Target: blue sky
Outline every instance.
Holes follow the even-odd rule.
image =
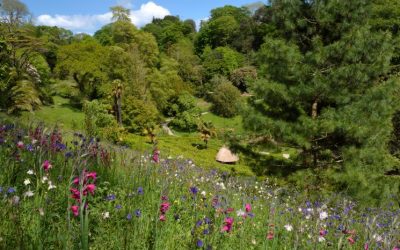
[[[20,0],[26,4],[33,15],[37,24],[54,26],[54,25],[69,29],[76,33],[83,32],[92,34],[103,25],[109,23],[111,15],[109,11],[109,7],[119,4],[131,9],[131,18],[136,26],[142,26],[151,21],[153,16],[161,18],[168,14],[180,16],[181,20],[190,18],[194,20],[198,23],[203,19],[208,17],[211,9],[227,5],[241,6],[257,1],[255,0]]]

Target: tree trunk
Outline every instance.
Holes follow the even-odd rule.
[[[312,149],[313,166],[314,168],[317,167],[317,159],[318,155],[317,150],[318,145],[317,144],[318,142],[314,140],[313,141]],[[317,114],[318,107],[318,99],[316,98],[313,103],[312,106],[311,115],[312,119],[316,120],[318,113]]]

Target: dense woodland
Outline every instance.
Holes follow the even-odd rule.
[[[291,185],[317,192],[343,192],[368,201],[380,200],[384,194],[398,194],[400,190],[399,168],[400,164],[400,81],[400,2],[391,0],[341,0],[335,1],[309,0],[273,0],[268,5],[228,6],[212,9],[209,19],[196,28],[194,20],[182,20],[177,16],[167,16],[162,19],[155,19],[143,27],[135,27],[129,17],[129,10],[119,6],[110,7],[113,14],[112,23],[106,25],[92,35],[76,34],[62,28],[35,25],[26,6],[20,0],[3,0],[1,7],[0,40],[0,109],[14,118],[26,111],[35,111],[53,103],[53,95],[68,98],[71,105],[85,113],[85,131],[87,135],[121,144],[125,134],[152,134],[167,120],[171,120],[169,126],[178,131],[201,131],[206,142],[213,134],[212,124],[202,122],[195,100],[200,97],[212,103],[211,111],[219,116],[229,118],[239,115],[243,118],[244,133],[226,133],[231,148],[244,155],[258,176],[276,176]],[[294,152],[288,161],[259,153],[270,147],[290,148]]]

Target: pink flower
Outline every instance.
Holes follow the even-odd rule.
[[[347,239],[350,244],[353,245],[355,242],[355,240],[351,237],[350,237]]]
[[[245,206],[245,210],[247,213],[251,212],[251,208],[252,210],[251,205],[252,204],[247,203]]]
[[[43,164],[42,165],[42,166],[45,171],[47,171],[52,168],[52,166],[48,160],[45,160]]]
[[[274,237],[274,233],[272,232],[268,232],[267,236],[266,236],[268,240],[272,240]]]
[[[78,201],[80,200],[80,191],[74,188],[70,188],[71,194],[72,194],[72,198]]]
[[[322,228],[319,232],[319,235],[323,237],[327,235],[328,231],[323,229]]]
[[[153,151],[153,154],[152,159],[155,163],[159,163],[159,157],[160,151],[156,149]]]
[[[168,210],[170,206],[171,205],[167,202],[163,202],[160,206],[160,212],[161,214],[165,214]]]
[[[364,250],[369,250],[369,245],[370,244],[366,243],[364,245]]]
[[[223,232],[227,232],[229,233],[232,229],[234,219],[231,217],[227,217],[226,219],[225,217],[224,224],[224,225],[221,231]]]
[[[24,143],[22,141],[18,141],[17,143],[17,147],[20,149],[23,149],[24,147]]]
[[[95,172],[90,172],[85,176],[89,179],[97,180],[96,179],[97,177],[97,173]]]
[[[90,194],[94,195],[94,191],[96,188],[95,184],[88,184],[85,189],[85,191],[89,191]]]
[[[226,213],[230,213],[234,211],[234,208],[227,208],[225,212]]]
[[[397,246],[392,249],[394,250],[400,250],[400,247]]]
[[[78,185],[79,185],[79,178],[77,177],[73,180],[73,184]]]
[[[166,216],[163,214],[161,214],[159,218],[160,221],[165,221],[166,220]]]
[[[79,207],[75,205],[73,205],[72,207],[71,205],[71,210],[74,215],[74,216],[78,216],[79,214]]]

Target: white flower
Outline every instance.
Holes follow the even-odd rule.
[[[310,215],[306,215],[305,219],[306,218],[308,220],[312,217]]]
[[[42,179],[42,183],[46,183],[44,182],[48,181],[48,177],[46,176],[45,175]]]
[[[50,180],[48,183],[49,185],[48,190],[55,189],[56,188],[55,184],[54,186]]]
[[[318,239],[319,242],[324,242],[326,240],[323,236],[319,236]]]
[[[24,193],[24,197],[30,197],[34,196],[34,193],[30,190],[28,190],[28,191]]]
[[[42,208],[37,209],[39,210],[39,214],[42,216],[44,216],[44,209]]]
[[[374,239],[378,242],[384,241],[383,240],[382,236],[378,235],[379,234],[375,234],[373,235],[373,239]]]
[[[284,157],[282,158],[289,159],[290,158],[290,154],[285,153],[281,155]]]
[[[240,217],[246,216],[246,212],[241,209],[240,208],[237,212],[237,216]]]
[[[252,239],[252,244],[254,245],[258,244],[257,243],[255,239]]]
[[[319,216],[320,220],[324,220],[325,219],[328,217],[328,213],[324,211],[322,212],[321,212]]]
[[[291,231],[293,230],[293,226],[289,224],[287,224],[284,226],[286,230],[290,232]]]
[[[24,181],[24,185],[28,185],[32,183],[31,182],[30,179],[25,179]]]
[[[102,213],[103,219],[106,219],[110,217],[108,210],[107,212],[104,212]]]
[[[33,175],[34,174],[33,169],[32,171],[31,169],[27,171],[28,176],[29,175]]]
[[[35,139],[33,139],[32,142],[32,144],[36,144],[38,141]]]
[[[204,191],[202,191],[201,194],[202,196],[206,196],[206,192]]]

